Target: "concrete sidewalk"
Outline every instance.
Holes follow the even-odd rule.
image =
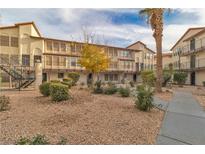
[[[202,108],[199,104],[193,97],[191,93],[183,92],[174,92],[174,95],[167,108],[167,110],[161,127],[160,132],[157,138],[157,144],[163,145],[184,144],[205,144],[205,113]]]

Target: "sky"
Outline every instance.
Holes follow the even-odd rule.
[[[34,21],[39,29],[39,30],[44,37],[48,37],[76,41],[83,41],[83,31],[95,37],[95,42],[97,43],[116,46],[122,47],[126,47],[133,43],[137,41],[141,41],[145,43],[150,48],[155,51],[155,42],[152,36],[152,32],[151,28],[147,23],[145,18],[139,16],[139,9],[110,9],[64,9],[66,8],[58,9],[17,9],[0,9],[0,26],[11,25],[18,22],[23,22]],[[165,13],[164,16],[163,46],[163,52],[169,51],[170,49],[184,33],[188,28],[192,27],[196,27],[205,26],[205,9],[181,9],[171,9],[171,13]]]

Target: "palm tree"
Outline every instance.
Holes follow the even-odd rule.
[[[162,77],[163,73],[162,68],[162,45],[163,27],[163,19],[164,9],[162,8],[146,8],[142,10],[140,10],[139,14],[147,17],[147,23],[150,24],[153,32],[153,36],[155,40],[156,46],[157,55],[157,59],[156,66],[157,66],[156,73],[156,90],[157,92],[161,92],[162,90]]]

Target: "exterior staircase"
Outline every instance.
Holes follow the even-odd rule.
[[[8,63],[9,62],[1,57],[0,62],[0,70],[4,71],[6,73],[10,76],[12,77],[12,83],[14,83],[14,88],[17,89],[27,88],[29,86],[35,81],[35,73],[34,69],[33,69],[30,67],[26,67],[21,65],[17,66],[12,65]]]

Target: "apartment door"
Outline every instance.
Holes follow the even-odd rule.
[[[191,55],[190,58],[190,68],[195,68],[196,56],[195,55]]]
[[[46,82],[47,80],[47,73],[43,73],[42,78],[42,82]]]
[[[137,80],[137,74],[133,74],[133,81],[136,82]]]
[[[191,76],[189,77],[191,77],[190,82],[191,80],[191,85],[195,85],[195,72],[191,72]]]

